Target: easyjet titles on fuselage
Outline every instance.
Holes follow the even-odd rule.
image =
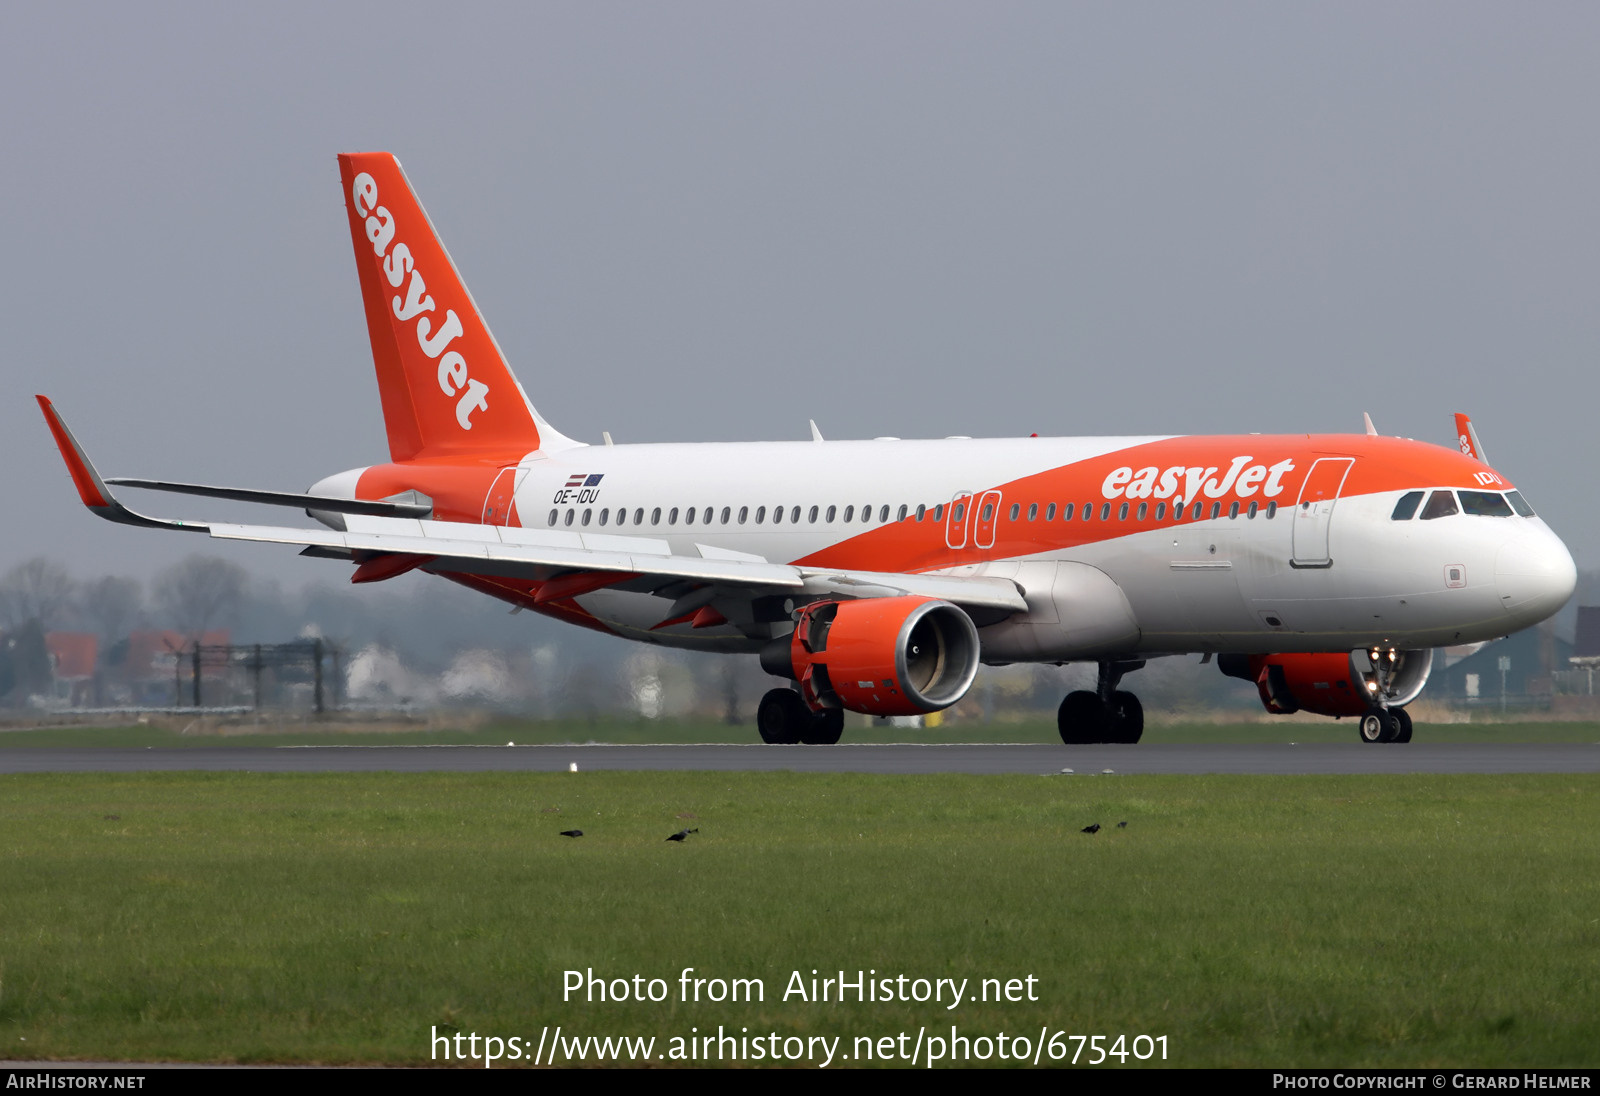
[[[1232,491],[1242,498],[1251,498],[1259,489],[1263,498],[1274,498],[1283,492],[1282,477],[1296,468],[1291,459],[1285,459],[1272,465],[1252,464],[1252,455],[1234,457],[1225,473],[1218,479],[1219,467],[1195,467],[1173,466],[1162,470],[1155,466],[1147,466],[1136,470],[1131,466],[1119,467],[1108,474],[1102,484],[1102,496],[1107,499],[1173,498],[1177,506],[1203,495],[1218,500]]]

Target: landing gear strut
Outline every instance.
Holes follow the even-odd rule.
[[[758,708],[757,725],[763,742],[770,744],[797,744],[829,745],[838,743],[842,735],[844,712],[838,709],[826,709],[821,712],[813,713],[802,698],[790,688],[774,688],[764,695]]]
[[[1065,744],[1137,743],[1143,733],[1143,707],[1135,694],[1115,689],[1123,675],[1144,665],[1144,661],[1122,662],[1101,661],[1099,665],[1097,688],[1094,692],[1080,690],[1068,694],[1058,709],[1058,731]]]
[[[1406,743],[1411,741],[1413,729],[1412,719],[1404,708],[1373,709],[1361,717],[1358,729],[1362,741],[1368,743]]]

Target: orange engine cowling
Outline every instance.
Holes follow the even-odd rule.
[[[804,699],[812,709],[841,708],[881,716],[920,714],[940,710],[962,699],[976,676],[980,649],[976,628],[965,612],[949,602],[926,597],[902,596],[812,603],[801,609],[794,633],[762,658],[765,669],[798,679]]]
[[[1255,683],[1266,711],[1283,715],[1301,710],[1332,717],[1361,715],[1379,706],[1402,706],[1419,695],[1431,671],[1432,650],[1404,651],[1389,648],[1374,648],[1349,651],[1260,655],[1221,655],[1218,660],[1222,673]]]

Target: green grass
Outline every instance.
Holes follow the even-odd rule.
[[[753,724],[729,725],[716,720],[570,719],[541,720],[501,718],[468,727],[431,726],[370,728],[335,720],[226,725],[186,722],[124,726],[76,726],[0,731],[0,749],[23,747],[263,747],[311,744],[324,745],[518,744],[623,743],[756,743],[759,739]],[[1150,720],[1142,742],[1195,744],[1348,743],[1357,741],[1354,722],[1327,719],[1245,723],[1165,722]],[[865,727],[858,715],[847,720],[844,743],[1016,743],[1059,743],[1054,720],[1038,719],[987,723],[955,722],[934,728]],[[1502,743],[1600,743],[1600,723],[1535,721],[1498,723],[1417,723],[1417,742]]]
[[[1600,776],[1229,777],[995,777],[591,772],[578,774],[93,774],[0,776],[0,1057],[417,1063],[428,1060],[430,1028],[538,1039],[540,1026],[562,1024],[567,1035],[685,1035],[718,1027],[805,1036],[877,1036],[957,1025],[966,1035],[1052,1032],[1168,1035],[1169,1065],[1596,1066],[1600,1049]],[[792,970],[973,979],[1038,977],[1037,1001],[960,1005],[782,1001]],[[665,978],[675,999],[659,1004],[562,1002],[563,971],[591,969],[604,976]],[[722,1006],[675,1001],[681,968],[709,977],[764,979],[765,1002]],[[662,839],[685,825],[701,829],[681,846]]]

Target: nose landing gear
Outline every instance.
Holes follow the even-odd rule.
[[[1100,662],[1096,692],[1080,690],[1068,694],[1058,709],[1058,730],[1064,744],[1137,743],[1143,734],[1143,706],[1133,693],[1115,689],[1123,675],[1144,665],[1143,660],[1132,662]]]

